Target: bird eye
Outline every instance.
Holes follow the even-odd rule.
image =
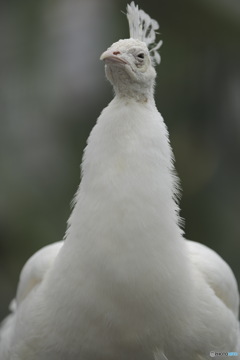
[[[139,53],[137,56],[138,58],[143,59],[144,59],[144,53]]]

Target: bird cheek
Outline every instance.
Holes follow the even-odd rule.
[[[136,63],[136,67],[141,70],[141,69],[143,65],[144,64],[138,63]]]
[[[143,73],[146,72],[147,68],[147,65],[145,64],[139,64],[138,66],[138,70]]]

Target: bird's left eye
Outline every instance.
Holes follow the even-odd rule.
[[[137,56],[138,58],[143,59],[144,59],[144,53],[139,53]]]

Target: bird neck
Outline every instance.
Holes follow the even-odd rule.
[[[162,249],[167,242],[179,238],[181,231],[178,225],[178,207],[174,199],[177,190],[176,179],[173,173],[172,154],[168,139],[168,132],[161,116],[157,110],[153,100],[140,104],[136,99],[117,96],[103,111],[91,133],[83,158],[82,169],[82,180],[75,199],[76,203],[69,221],[69,227],[66,237],[81,242],[85,242],[86,247],[100,247],[101,252],[116,247],[134,247],[140,244],[153,251]],[[110,242],[106,246],[106,241]]]
[[[137,81],[136,79],[132,79],[130,75],[127,72],[120,68],[118,68],[112,71],[111,67],[106,67],[106,76],[113,86],[116,97],[116,101],[118,98],[121,103],[121,99],[125,102],[131,99],[139,103],[145,103],[149,101],[154,103],[154,92],[155,76],[152,76],[147,79],[145,77],[144,81]]]
[[[153,103],[154,103],[154,85],[152,84],[148,84],[148,86],[140,86],[142,85],[137,83],[135,84],[131,84],[131,86],[126,86],[125,82],[118,82],[114,87],[114,91],[117,99],[121,100],[121,99],[125,102],[131,99],[139,103],[145,103],[149,101]]]

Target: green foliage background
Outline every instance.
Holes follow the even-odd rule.
[[[112,98],[112,91],[104,76],[104,66],[99,60],[100,54],[115,41],[128,37],[127,21],[121,10],[125,11],[126,2],[121,0],[71,0],[49,1],[12,0],[0,3],[0,70],[1,74],[0,91],[0,292],[0,318],[6,316],[8,304],[15,293],[20,270],[31,254],[43,246],[63,238],[70,209],[70,201],[76,191],[80,177],[79,166],[88,135],[99,114]],[[185,220],[186,237],[203,243],[213,248],[229,263],[240,282],[240,110],[240,3],[236,0],[141,0],[137,3],[161,24],[160,35],[163,40],[161,51],[162,63],[157,69],[156,103],[165,120],[170,132],[171,143],[176,157],[176,167],[182,183],[183,195],[181,202],[182,216]]]

